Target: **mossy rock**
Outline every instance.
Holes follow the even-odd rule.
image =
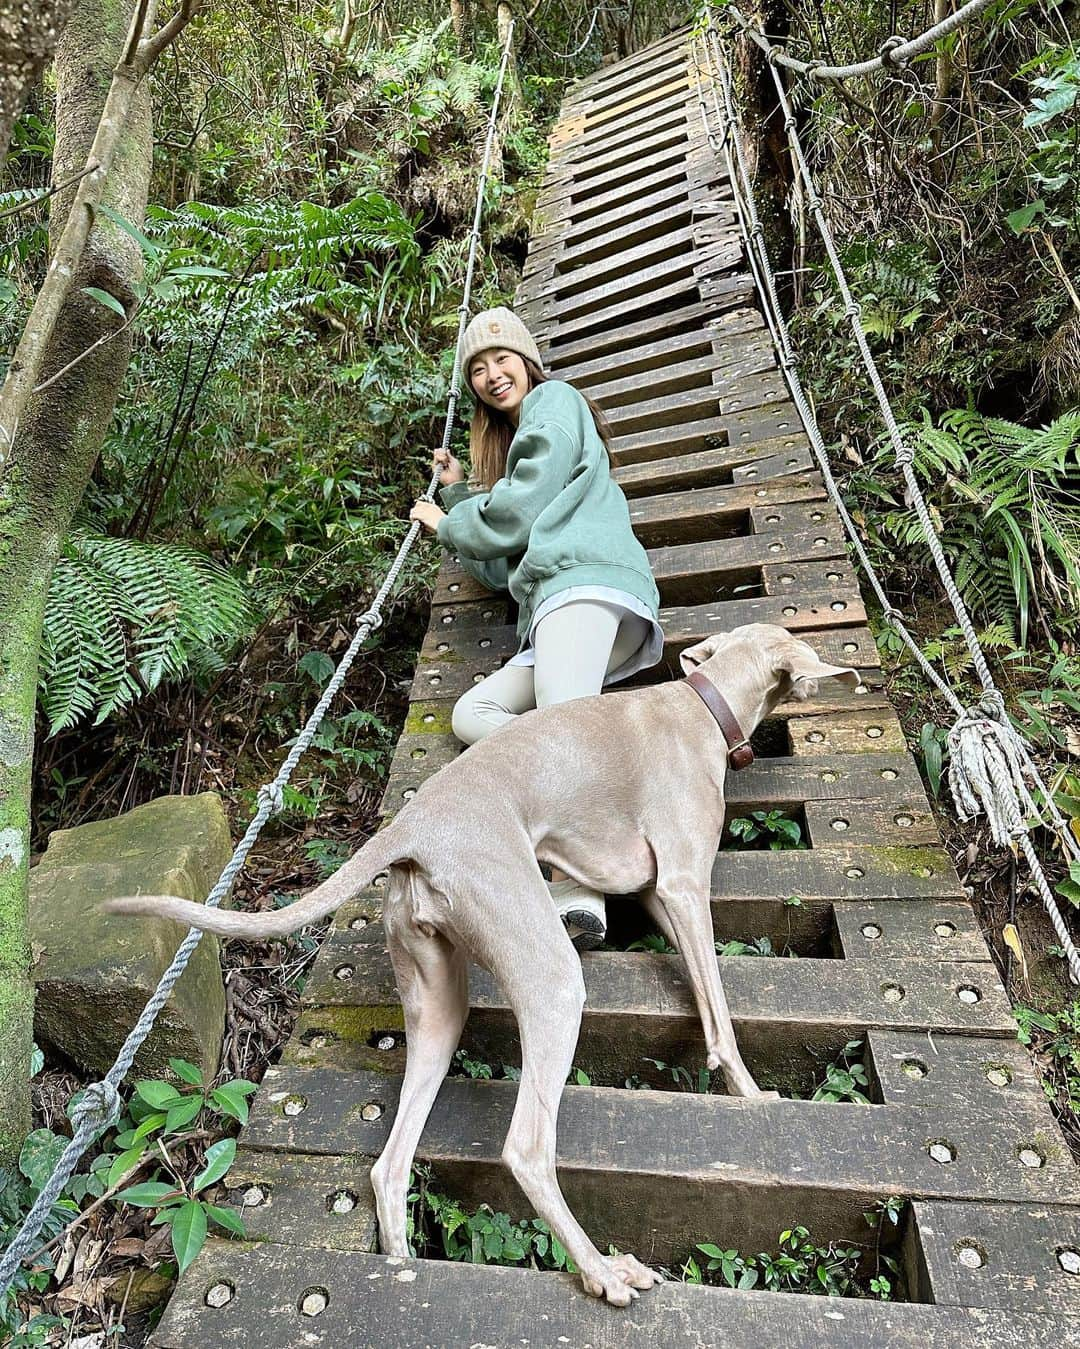
[[[107,1071],[184,936],[185,928],[169,920],[102,913],[99,906],[104,899],[135,894],[168,894],[203,902],[231,855],[233,845],[221,801],[213,792],[193,796],[160,798],[115,818],[56,832],[30,878],[30,916],[34,963],[36,1039],[97,1076]],[[208,1077],[216,1073],[224,1027],[224,995],[217,938],[205,935],[135,1060],[134,1075],[160,1074],[170,1057],[182,1057],[200,1065]]]

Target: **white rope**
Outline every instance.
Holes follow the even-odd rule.
[[[1003,698],[992,677],[965,606],[955,584],[912,465],[913,453],[904,442],[859,319],[859,306],[852,295],[798,135],[795,119],[773,61],[770,65],[792,151],[849,318],[913,505],[922,524],[926,541],[969,648],[984,692],[976,709],[966,709],[946,681],[930,664],[888,599],[832,475],[823,439],[798,375],[797,360],[779,298],[743,148],[730,77],[711,18],[703,42],[715,113],[722,129],[719,136],[712,132],[701,88],[701,64],[696,55],[700,109],[711,147],[723,146],[738,221],[780,365],[830,494],[889,624],[897,631],[925,674],[944,695],[958,718],[948,736],[950,751],[949,783],[961,820],[986,812],[994,842],[1022,847],[1044,906],[1062,944],[1073,980],[1080,984],[1080,958],[1030,839],[1032,826],[1044,824],[1028,783],[1037,789],[1067,851],[1077,853],[1077,843],[1040,775],[1027,744],[1008,719]]]
[[[71,1113],[74,1133],[0,1261],[0,1303],[7,1295],[23,1258],[31,1251],[45,1221],[78,1164],[97,1136],[118,1118],[122,1107],[118,1089],[204,934],[199,928],[190,928],[103,1081],[89,1084]],[[409,528],[370,608],[359,619],[354,637],[274,779],[260,788],[257,794],[258,810],[205,902],[208,908],[221,904],[268,819],[283,808],[284,789],[302,755],[307,750],[365,639],[382,624],[381,609],[389,597],[421,527],[416,521]],[[442,445],[448,449],[459,391],[458,363],[466,323],[479,238],[485,184],[489,171],[498,109],[515,25],[512,20],[508,29],[491,112],[479,179],[451,382]],[[432,501],[442,469],[436,466],[424,498]]]
[[[885,39],[875,57],[844,66],[831,66],[820,60],[804,61],[788,56],[784,50],[772,43],[763,30],[744,17],[734,5],[726,0],[718,0],[718,8],[731,17],[739,28],[765,53],[771,65],[784,67],[813,79],[834,82],[873,74],[882,69],[903,69],[916,56],[928,50],[938,41],[972,20],[988,8],[996,0],[971,0],[946,18],[909,41],[894,35]],[[710,12],[710,27],[715,16]]]

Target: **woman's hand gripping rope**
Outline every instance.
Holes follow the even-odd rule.
[[[435,450],[433,460],[433,471],[441,467],[439,482],[443,487],[465,480],[465,474],[459,460],[446,449],[440,448]],[[418,498],[410,512],[409,521],[419,521],[424,528],[433,533],[437,530],[439,521],[445,516],[445,512],[435,503]]]

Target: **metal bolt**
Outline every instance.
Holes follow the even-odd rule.
[[[765,518],[766,522],[779,522],[781,518],[780,514],[774,513],[769,513]]]
[[[797,606],[785,606],[782,611],[783,615],[788,617],[795,616],[797,612]]]
[[[489,648],[491,645],[491,640],[487,638],[484,638],[479,641],[479,646],[483,649]]]
[[[430,724],[434,723],[436,719],[434,713],[428,713],[423,715],[422,720],[425,724]]]
[[[328,1296],[324,1289],[310,1289],[303,1294],[298,1305],[299,1310],[304,1316],[314,1317],[320,1315],[326,1308],[328,1304]]]
[[[856,696],[864,696],[868,694],[870,690],[866,684],[858,684],[853,691]]]
[[[455,616],[451,614],[448,614],[441,617],[441,623],[445,625],[451,625],[455,620]]]
[[[992,1064],[987,1067],[985,1075],[987,1079],[991,1084],[999,1087],[1003,1087],[1010,1084],[1012,1079],[1012,1075],[1010,1070],[1007,1066],[998,1064]]]
[[[964,1267],[970,1269],[979,1269],[986,1263],[984,1255],[976,1245],[970,1242],[960,1242],[956,1248],[958,1261]]]
[[[905,813],[894,815],[894,822],[900,827],[905,828],[913,826],[914,822],[914,818],[910,815]]]
[[[783,574],[778,578],[781,584],[788,585],[793,583],[795,579],[794,575],[790,574]]]
[[[1021,1148],[1018,1154],[1018,1159],[1025,1168],[1036,1169],[1041,1168],[1044,1164],[1044,1159],[1042,1155],[1033,1149],[1029,1148]]]
[[[386,1035],[379,1038],[377,1042],[377,1049],[381,1051],[388,1051],[394,1048],[396,1043],[395,1039],[393,1035]]]
[[[242,1201],[242,1207],[257,1207],[264,1203],[266,1198],[265,1193],[261,1187],[257,1185],[253,1185],[243,1192]]]
[[[886,984],[882,986],[882,995],[885,1002],[894,1004],[899,1002],[905,997],[905,992],[903,988],[896,984]]]
[[[305,1097],[298,1095],[293,1095],[286,1098],[282,1106],[282,1110],[285,1115],[292,1117],[297,1116],[305,1110],[308,1104]]]
[[[337,967],[333,972],[335,978],[341,981],[349,981],[355,976],[355,967],[349,964],[344,964]]]
[[[448,588],[450,593],[457,593],[460,589],[460,583],[451,583]]]
[[[859,648],[859,644],[855,642],[845,642],[842,648],[844,652],[849,654],[857,652]]]
[[[783,545],[779,542],[774,542],[769,545],[769,552],[777,552],[782,551]]]
[[[1069,1246],[1057,1252],[1059,1266],[1066,1272],[1074,1275],[1080,1274],[1080,1251]]]
[[[382,1106],[375,1102],[370,1102],[364,1105],[360,1113],[362,1119],[366,1122],[373,1122],[381,1118],[383,1111]]]
[[[880,773],[881,779],[889,781],[896,780],[898,776],[896,770],[890,769],[883,769]]]
[[[494,611],[490,608],[482,611],[482,617],[485,619],[491,619],[494,615]]]
[[[943,1142],[932,1142],[928,1147],[928,1154],[936,1163],[945,1164],[953,1162],[956,1156],[955,1150],[950,1144]]]
[[[844,875],[850,879],[859,879],[865,875],[864,869],[856,866],[846,868]]]
[[[824,518],[824,513],[820,511],[811,512],[810,518],[814,521],[818,521]],[[795,461],[787,461],[791,463]]]
[[[913,874],[923,878],[930,878],[935,874],[933,868],[925,865],[914,869]]]
[[[861,931],[862,936],[868,940],[878,940],[882,935],[882,931],[881,927],[873,923],[867,923],[862,926]]]
[[[231,1301],[235,1294],[233,1286],[225,1282],[220,1282],[212,1285],[205,1294],[205,1304],[216,1309],[223,1307]]]
[[[977,989],[971,986],[961,986],[957,991],[957,996],[960,1001],[968,1005],[973,1005],[977,1003],[981,1000],[981,994]]]
[[[934,925],[934,932],[936,936],[944,938],[949,938],[955,935],[957,929],[953,923],[949,922],[940,922]]]
[[[329,1197],[327,1207],[330,1212],[339,1215],[347,1214],[355,1209],[357,1200],[355,1195],[345,1189],[336,1192]]]
[[[410,757],[415,760],[421,759],[426,757],[427,750],[423,748],[417,747],[412,750]]]
[[[446,642],[441,642],[437,644],[437,651],[446,651],[450,649],[450,644]]]
[[[923,1061],[912,1058],[902,1060],[900,1067],[904,1075],[915,1080],[921,1080],[928,1076],[929,1071],[927,1066]]]
[[[876,726],[869,726],[866,730],[866,737],[874,739],[881,738],[884,733],[883,728],[875,725]]]
[[[757,470],[754,468],[748,468],[744,470],[744,477],[757,477]]]
[[[841,817],[837,817],[830,821],[830,827],[836,831],[846,831],[849,827],[849,821]]]
[[[409,800],[416,795],[416,788],[409,788],[402,791],[401,795],[404,800]]]
[[[431,674],[428,681],[430,686],[439,686],[441,683],[441,675],[437,674]]]
[[[830,783],[838,781],[840,775],[836,771],[830,770],[825,770],[819,775],[821,781]]]
[[[846,610],[847,606],[846,602],[840,601],[833,601],[830,605],[831,611],[840,612]]]
[[[810,743],[820,743],[824,741],[824,734],[818,731],[810,731],[804,738]]]
[[[823,536],[818,536],[813,539],[813,545],[816,547],[823,547],[828,543],[828,539]]]
[[[385,888],[388,880],[388,874],[384,872],[376,875],[373,879],[373,885],[377,888]]]

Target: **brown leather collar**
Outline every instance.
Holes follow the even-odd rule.
[[[701,698],[715,719],[724,736],[728,746],[728,763],[733,772],[748,767],[754,760],[754,753],[727,701],[706,676],[696,669],[684,679]]]

